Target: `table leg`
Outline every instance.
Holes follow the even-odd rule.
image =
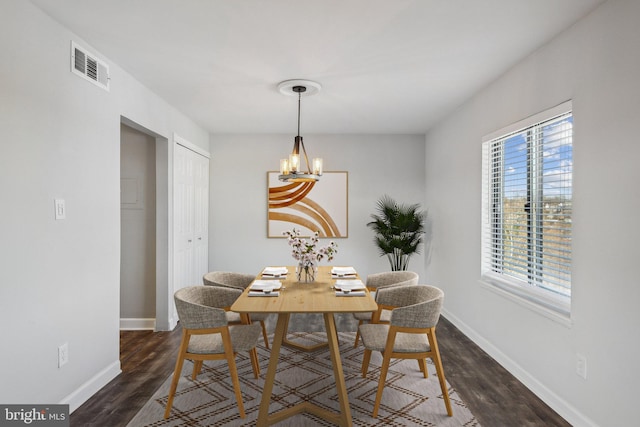
[[[325,313],[324,317],[328,341],[336,386],[338,396],[340,405],[340,425],[345,426],[352,426],[352,419],[348,399],[348,395],[341,360],[336,326],[334,317],[332,313]]]
[[[340,414],[333,413],[310,402],[302,402],[294,406],[269,415],[270,400],[276,375],[280,349],[286,338],[287,327],[290,313],[279,313],[268,368],[263,389],[257,422],[257,427],[263,427],[280,422],[285,419],[304,412],[312,413],[334,424],[346,427],[353,427],[348,399],[347,390],[339,350],[337,331],[334,318],[332,313],[325,313],[324,318],[336,386],[340,407]]]
[[[275,380],[280,350],[283,340],[286,334],[286,328],[288,323],[289,315],[288,313],[279,313],[273,342],[271,350],[271,353],[260,405],[257,423],[258,426],[269,426],[269,409],[273,386]]]

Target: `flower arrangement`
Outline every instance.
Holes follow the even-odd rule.
[[[317,263],[321,261],[326,257],[328,261],[332,260],[337,252],[337,245],[334,241],[330,241],[329,245],[317,248],[316,247],[319,242],[319,234],[317,231],[310,237],[308,242],[305,238],[300,238],[300,230],[294,228],[293,230],[283,232],[283,235],[287,236],[288,240],[288,244],[292,247],[292,257],[298,261],[298,266],[297,273],[299,281],[311,282],[315,280],[315,275],[317,268]]]

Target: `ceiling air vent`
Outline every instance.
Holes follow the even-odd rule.
[[[86,79],[108,91],[109,89],[109,66],[104,62],[96,59],[96,56],[90,53],[73,42],[71,44],[71,71],[76,74]]]

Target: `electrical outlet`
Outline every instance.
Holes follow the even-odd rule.
[[[69,360],[69,356],[68,343],[65,343],[58,347],[58,367],[60,368],[65,365],[68,361]]]
[[[587,379],[587,361],[586,356],[585,356],[581,354],[576,354],[576,374],[583,378],[583,379]]]

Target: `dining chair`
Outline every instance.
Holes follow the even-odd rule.
[[[235,355],[241,351],[249,351],[254,375],[257,380],[260,373],[256,349],[257,342],[260,336],[260,327],[256,324],[229,326],[227,320],[224,307],[230,306],[242,292],[237,289],[221,287],[193,286],[180,289],[173,295],[179,319],[182,329],[182,337],[164,416],[165,419],[169,417],[172,409],[173,401],[185,359],[194,361],[192,377],[195,380],[201,369],[205,360],[226,360],[228,365],[238,405],[240,416],[244,419],[245,413],[235,361]]]
[[[418,283],[419,277],[417,273],[410,271],[392,271],[388,272],[374,273],[367,276],[365,285],[370,292],[375,292],[377,289],[389,286],[396,286],[415,285]],[[353,313],[354,318],[359,321],[358,327],[365,322],[370,322],[372,317],[373,313],[363,312],[361,313]],[[388,323],[390,315],[389,310],[384,310],[379,321],[381,323]],[[355,349],[357,347],[359,340],[359,327],[356,332],[354,347]]]
[[[391,359],[395,358],[404,359],[416,359],[425,378],[429,378],[425,358],[431,358],[435,366],[448,416],[453,416],[441,359],[436,338],[436,325],[439,319],[444,296],[443,291],[436,287],[425,285],[413,285],[409,286],[380,288],[377,296],[378,310],[374,313],[371,323],[359,326],[361,337],[365,348],[362,365],[362,376],[366,378],[372,351],[378,351],[382,353],[383,358],[377,392],[372,417],[377,417]],[[390,324],[377,323],[383,310],[391,309]]]
[[[205,274],[203,277],[203,284],[210,286],[216,286],[229,287],[243,290],[251,284],[257,276],[254,275],[236,272],[218,271],[214,271]],[[266,326],[266,320],[269,315],[268,313],[253,313],[249,315],[251,322],[257,322],[261,325],[263,338],[266,348],[269,349],[269,344]],[[230,311],[227,306],[227,318],[230,324],[238,324],[242,322],[239,314]]]

